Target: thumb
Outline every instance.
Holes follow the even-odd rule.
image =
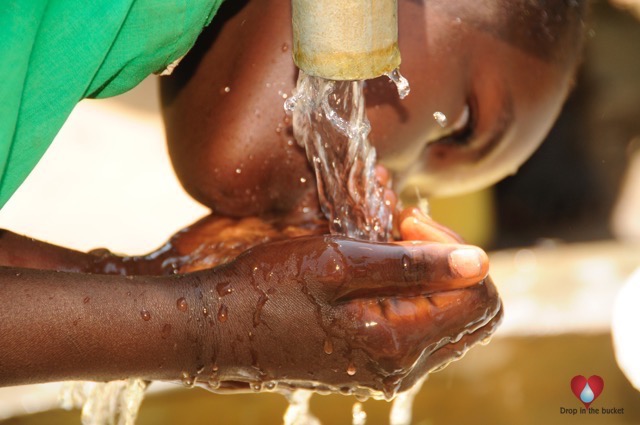
[[[334,298],[338,300],[361,297],[411,295],[423,294],[464,288],[478,283],[487,276],[489,267],[488,257],[484,251],[474,246],[423,242],[404,242],[387,244],[363,242],[343,238],[331,237],[332,243],[340,257],[338,264],[342,269],[340,274],[332,276],[333,283],[338,285]],[[321,276],[317,276],[320,280],[324,280]],[[335,280],[339,276],[341,282]]]

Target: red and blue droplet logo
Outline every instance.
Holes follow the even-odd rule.
[[[602,392],[604,387],[604,381],[599,375],[593,375],[586,379],[583,375],[579,375],[572,378],[571,383],[571,388],[575,396],[584,404],[587,409],[590,405]]]

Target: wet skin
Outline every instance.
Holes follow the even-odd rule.
[[[420,184],[428,194],[449,194],[486,186],[514,172],[537,147],[555,119],[570,88],[581,52],[582,22],[586,2],[554,2],[538,10],[524,6],[535,2],[492,0],[479,7],[474,0],[399,1],[399,44],[403,57],[401,70],[411,83],[412,93],[402,102],[386,76],[366,83],[368,112],[372,127],[371,140],[384,164],[395,174],[398,191],[409,176],[420,176]],[[170,78],[161,80],[163,105],[170,152],[177,175],[191,195],[218,213],[235,217],[269,213],[294,214],[315,201],[312,176],[303,152],[294,144],[289,120],[282,110],[283,96],[293,93],[297,72],[291,58],[290,2],[283,0],[268,0],[225,4],[220,16]],[[432,116],[438,110],[448,117],[449,126],[442,128]],[[465,108],[469,111],[468,120],[463,120]]]
[[[0,260],[22,268],[1,268],[0,297],[11,302],[0,314],[0,383],[7,385],[65,379],[107,380],[136,376],[148,379],[177,380],[184,374],[219,391],[245,389],[260,382],[281,382],[280,387],[318,386],[325,389],[365,393],[371,390],[388,394],[407,388],[427,372],[461,355],[468,347],[490,335],[501,317],[499,299],[490,279],[483,280],[487,272],[487,256],[477,248],[461,246],[453,234],[416,211],[406,210],[399,228],[404,239],[435,240],[431,243],[370,244],[332,236],[314,236],[327,228],[321,224],[295,228],[253,219],[231,222],[226,218],[209,217],[175,236],[167,247],[146,257],[120,258],[99,250],[89,255],[39,243],[5,232],[0,239],[0,252],[11,246],[15,255]],[[224,226],[229,249],[217,257],[218,245],[216,226]],[[34,258],[44,259],[59,270],[76,271],[52,274],[24,267],[45,268],[45,262],[37,263]],[[173,275],[174,268],[205,269],[194,273]],[[472,331],[455,344],[437,345]],[[39,255],[19,256],[21,246]],[[226,264],[208,270],[217,260]],[[463,247],[462,258],[453,253]],[[229,258],[239,251],[244,251],[236,259]],[[14,338],[19,328],[22,338]]]
[[[480,250],[465,250],[460,261],[450,254],[462,243],[454,234],[412,210],[398,224],[401,240],[434,241],[420,244],[370,244],[316,234],[322,232],[313,181],[304,153],[293,142],[289,122],[282,109],[283,93],[292,93],[296,71],[291,63],[288,1],[278,0],[246,2],[228,2],[198,45],[162,88],[170,153],[178,176],[191,195],[214,210],[214,216],[175,236],[168,249],[147,257],[121,259],[106,252],[78,253],[36,243],[6,232],[0,240],[0,263],[9,266],[89,272],[68,274],[5,268],[0,283],[0,298],[12,301],[0,314],[0,385],[67,379],[111,379],[137,376],[149,379],[176,380],[183,374],[220,382],[223,390],[270,379],[305,386],[314,381],[333,388],[362,387],[386,392],[406,388],[427,372],[458,357],[466,348],[490,335],[501,317],[499,298],[487,274],[487,258]],[[402,72],[411,80],[413,93],[402,103],[387,80],[379,79],[368,84],[368,106],[373,128],[371,139],[390,168],[415,173],[428,166],[427,190],[443,192],[487,184],[514,170],[535,147],[554,118],[570,84],[577,49],[569,41],[550,46],[564,61],[556,61],[513,42],[498,24],[535,21],[536,14],[510,16],[512,8],[486,7],[482,16],[476,16],[475,2],[400,1]],[[436,110],[445,113],[453,124],[469,103],[471,126],[443,130],[431,117]],[[152,277],[201,268],[208,269],[193,273]],[[134,277],[104,276],[99,273],[130,274]]]

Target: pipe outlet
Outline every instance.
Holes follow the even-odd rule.
[[[292,0],[293,46],[294,63],[307,74],[333,80],[361,80],[374,78],[389,73],[399,66],[401,59],[398,47],[397,0]]]

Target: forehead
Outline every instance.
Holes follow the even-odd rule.
[[[580,48],[584,24],[583,19],[586,12],[586,0],[437,0],[432,3],[426,2],[427,8],[431,5],[445,14],[461,20],[466,24],[478,30],[488,33],[506,43],[548,62],[562,62],[574,57]]]

